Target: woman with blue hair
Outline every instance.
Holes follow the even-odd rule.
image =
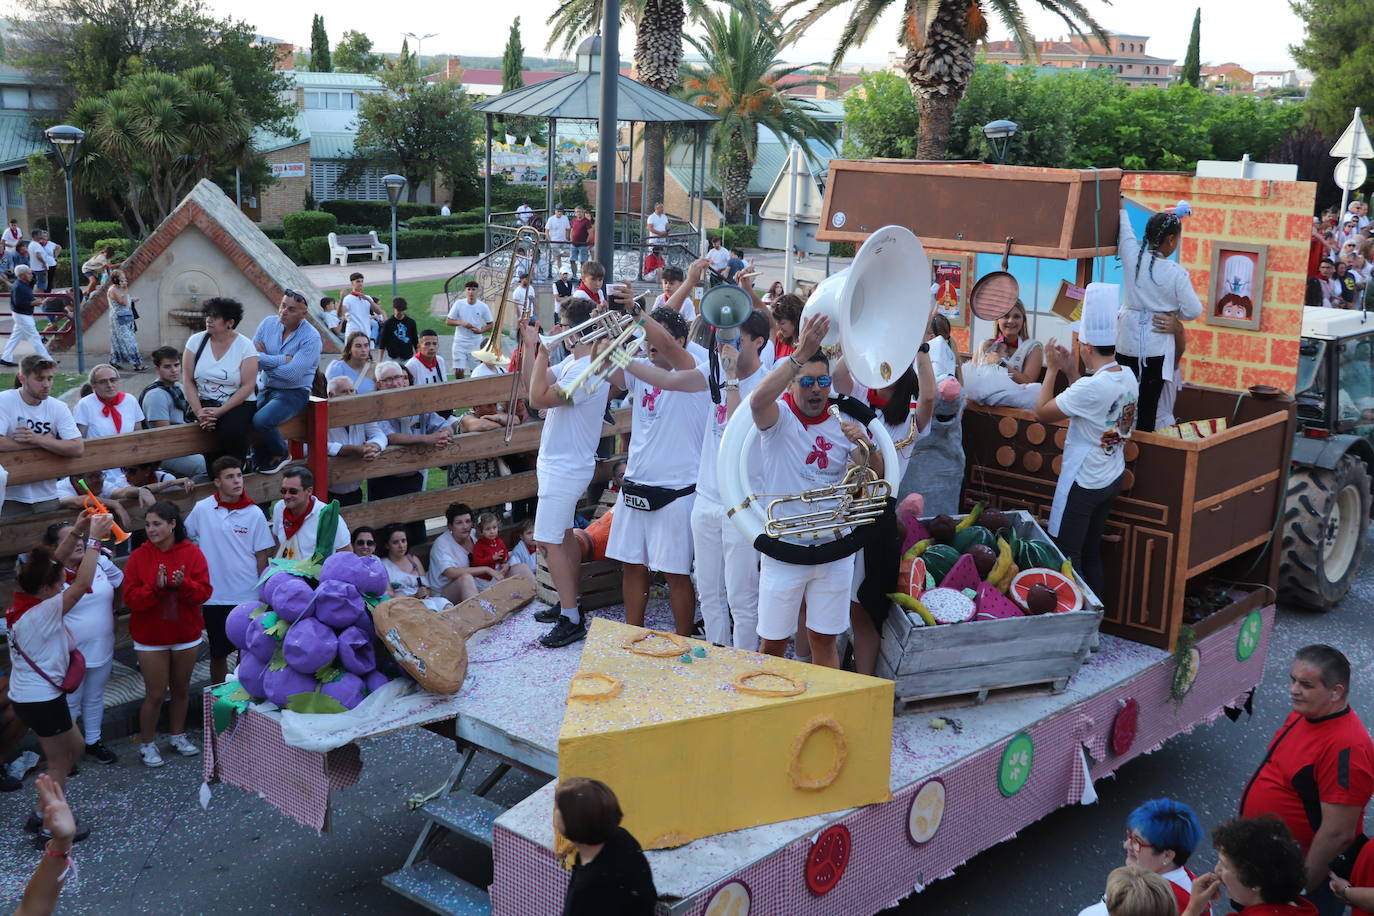
[[[1195,874],[1185,867],[1187,862],[1203,838],[1203,829],[1195,812],[1186,804],[1167,798],[1147,801],[1135,809],[1127,818],[1124,844],[1126,866],[1136,866],[1159,875],[1168,883],[1175,896],[1180,914],[1188,906]],[[1080,916],[1109,916],[1105,902],[1099,902],[1081,911]],[[1205,908],[1199,914],[1210,914],[1210,908]]]

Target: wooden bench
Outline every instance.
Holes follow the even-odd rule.
[[[390,250],[388,245],[379,241],[375,229],[366,234],[339,235],[333,232],[328,233],[328,240],[330,252],[330,264],[344,265],[348,263],[349,256],[355,254],[369,255],[373,261],[385,261],[389,259]]]

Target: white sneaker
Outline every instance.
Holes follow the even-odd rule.
[[[165,762],[159,752],[155,743],[149,743],[147,744],[141,744],[139,750],[140,756],[144,765],[151,768],[155,768],[163,766]]]
[[[169,735],[169,743],[171,747],[183,756],[190,757],[198,756],[201,752],[184,734]]]

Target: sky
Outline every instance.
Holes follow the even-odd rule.
[[[1195,9],[1203,7],[1201,54],[1204,64],[1234,61],[1251,70],[1288,69],[1295,66],[1287,46],[1301,36],[1302,24],[1283,0],[1119,0],[1111,6],[1103,0],[1084,0],[1106,29],[1149,36],[1148,49],[1153,55],[1183,61]],[[384,18],[371,0],[333,0],[325,8],[325,24],[333,45],[345,30],[356,29],[369,35],[378,50],[398,52],[405,32],[438,34],[423,41],[423,54],[500,56],[511,21],[505,13],[487,16],[485,0],[461,0],[443,5],[423,0],[389,0]],[[312,5],[283,4],[277,0],[211,0],[206,4],[220,14],[245,19],[264,34],[309,47]],[[542,56],[549,35],[545,21],[558,5],[558,0],[523,0],[502,9],[520,13],[522,36],[527,56]],[[847,65],[885,65],[888,53],[895,50],[901,1],[896,0],[867,43],[846,57]],[[791,62],[828,61],[845,16],[833,13],[784,54]],[[1041,11],[1034,0],[1022,0],[1029,24],[1037,38],[1054,38],[1068,33],[1061,19]],[[633,47],[633,34],[622,32],[622,57],[628,59]],[[1008,37],[1007,31],[994,21],[991,39]],[[412,19],[423,26],[401,25]]]

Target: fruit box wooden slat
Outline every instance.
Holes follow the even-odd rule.
[[[1056,691],[1061,690],[1097,645],[1098,627],[1103,615],[1102,604],[1075,573],[1075,583],[1084,595],[1084,611],[917,627],[903,610],[892,604],[882,630],[876,676],[893,679],[898,703],[1047,683]],[[1025,511],[1011,511],[1014,531],[1019,538],[1052,542],[1035,520]]]

